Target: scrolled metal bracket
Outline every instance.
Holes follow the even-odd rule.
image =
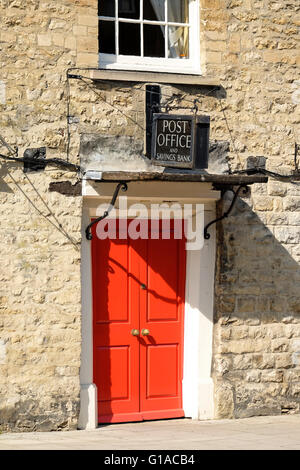
[[[212,225],[228,217],[232,210],[239,195],[242,189],[244,194],[247,194],[249,190],[248,186],[245,184],[240,184],[236,191],[233,190],[233,188],[229,188],[224,191],[223,195],[229,190],[233,192],[234,196],[232,200],[231,204],[228,210],[220,217],[212,221],[205,226],[204,231],[204,237],[206,240],[210,239],[210,235],[208,232],[208,228]]]
[[[107,217],[113,208],[114,206],[120,190],[121,188],[125,193],[128,189],[128,185],[124,182],[120,182],[117,186],[113,195],[112,199],[108,208],[101,217],[98,218],[92,221],[87,227],[85,231],[87,240],[92,240],[92,238],[91,227],[95,224],[101,221]]]

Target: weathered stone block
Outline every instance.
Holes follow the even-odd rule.
[[[212,64],[221,64],[222,60],[222,53],[220,52],[207,52],[206,55],[206,59],[207,63]]]
[[[282,382],[283,380],[283,371],[273,370],[271,371],[263,371],[262,374],[261,378],[262,382]]]
[[[94,53],[97,54],[98,52],[98,41],[97,37],[93,38],[80,37],[78,38],[77,39],[77,48],[78,52]]]
[[[86,53],[82,52],[77,54],[77,66],[96,67],[98,66],[98,61],[99,59],[98,54]]]
[[[274,352],[287,352],[289,348],[289,344],[287,340],[283,338],[281,339],[275,339],[271,341],[271,351]]]
[[[261,372],[256,370],[253,370],[246,373],[245,380],[248,382],[260,383],[261,379]]]
[[[283,206],[284,210],[289,211],[300,211],[300,196],[295,196],[293,197],[289,197],[285,198],[283,202]]]
[[[256,306],[256,298],[251,296],[246,296],[242,297],[238,297],[237,300],[236,311],[240,313],[248,313],[255,312]]]
[[[52,42],[52,35],[49,33],[45,33],[47,34],[38,34],[37,36],[38,46],[51,46]]]
[[[216,387],[215,415],[216,419],[224,419],[233,418],[234,414],[234,400],[233,389],[231,385],[226,383],[224,384],[217,384]]]
[[[280,227],[275,227],[275,236],[278,242],[285,243],[299,243],[300,241],[300,233],[298,227],[290,226],[281,227],[279,226]]]
[[[254,207],[256,210],[265,211],[271,211],[273,210],[273,206],[274,204],[273,199],[266,197],[257,196],[253,198]]]
[[[88,26],[97,27],[98,22],[98,18],[97,15],[79,15],[78,18],[78,25],[83,26]]]
[[[290,353],[282,353],[277,355],[276,354],[275,364],[278,369],[284,368],[284,369],[288,368],[293,367],[293,363],[292,356]]]

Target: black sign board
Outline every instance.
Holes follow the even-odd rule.
[[[182,168],[197,169],[207,168],[208,161],[209,139],[209,126],[210,120],[209,116],[195,116],[181,115],[159,114],[153,114],[152,144],[152,150],[151,155],[153,164],[162,166]]]

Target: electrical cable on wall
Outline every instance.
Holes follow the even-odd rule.
[[[9,155],[0,154],[0,158],[1,158],[7,161],[10,161],[22,163],[39,163],[37,162],[43,163],[46,165],[52,165],[65,168],[69,170],[70,171],[80,172],[81,171],[81,167],[80,166],[61,159],[56,158],[44,159],[33,158],[25,157],[27,158],[8,156]]]
[[[67,76],[68,88],[69,90],[69,78],[78,79],[82,80],[90,88],[97,94],[97,92],[84,80],[93,80],[89,77],[76,74],[71,74],[72,71],[96,71],[99,69],[95,67],[71,67],[66,72]],[[145,90],[142,84],[140,87],[136,87],[133,89],[145,93],[157,94],[170,100],[178,99],[180,103],[183,101],[193,104],[193,109],[195,105],[195,101],[200,102],[199,99],[195,100],[188,99],[182,96],[178,97],[174,97],[174,95],[169,95],[159,92],[159,93],[152,90]],[[240,165],[242,167],[242,163],[241,158],[237,149],[235,143],[228,121],[225,110],[220,100],[221,109],[230,138],[232,144],[233,150],[236,155]],[[268,175],[275,178],[280,178],[288,180],[292,178],[295,179],[295,175],[281,175],[273,172],[269,172]],[[67,160],[69,157],[69,141],[70,137],[69,122],[69,112],[70,106],[68,102],[67,107],[68,133],[67,156]],[[295,173],[299,173],[299,166],[296,158],[297,152],[299,149],[299,144],[295,143]],[[207,93],[202,95],[205,97],[220,89],[220,86],[214,88]],[[129,116],[122,112],[127,117],[137,125],[143,129],[142,126]],[[237,170],[233,172],[231,168],[229,170],[229,174],[237,174],[236,171],[240,171],[245,172],[250,170]],[[106,80],[97,80],[97,82],[106,83]],[[120,112],[119,108],[110,105]],[[255,168],[258,172],[262,169],[259,168]],[[107,103],[101,96],[99,97]],[[69,100],[71,96],[68,94]]]
[[[98,70],[94,68],[71,68],[67,70],[67,140],[68,138],[67,147],[67,161],[69,157],[70,139],[69,115],[70,109],[70,88],[69,79],[75,79],[80,80],[84,83],[104,102],[119,112],[144,131],[146,131],[139,123],[130,116],[126,114],[117,107],[106,101],[86,80],[93,80],[89,77],[78,74],[71,74],[70,71],[77,70]],[[134,88],[135,91],[139,91],[144,93],[155,94],[166,98],[169,102],[163,106],[172,109],[189,109],[192,111],[198,110],[197,103],[200,103],[199,97],[193,100],[180,96],[174,96],[174,94],[170,95],[152,90],[144,89],[142,85]],[[242,167],[242,162],[239,154],[236,148],[224,109],[220,100],[221,108],[232,144],[235,153],[239,162],[240,167]],[[192,108],[187,108],[179,106],[170,106],[169,101],[177,98],[180,104],[183,101],[193,104]],[[205,98],[214,92],[220,90],[219,85],[203,95]],[[106,83],[106,80],[97,80],[97,82]]]
[[[289,175],[285,175],[277,173],[260,168],[254,168],[250,170],[252,171],[247,170],[237,171],[235,171],[231,173],[232,175],[237,174],[247,174],[248,176],[258,174],[262,174],[264,175],[283,182],[288,182],[292,184],[299,185],[300,185],[300,174],[298,175],[291,174]]]
[[[280,178],[291,183],[295,183],[293,180],[297,179],[298,168],[297,161],[297,153],[298,145],[295,143],[295,174],[289,175],[283,175],[258,167],[254,167],[253,169],[239,170],[232,171],[229,167],[229,174],[263,174],[275,178]],[[89,77],[75,74],[70,74],[67,72],[67,77],[80,80],[88,86],[100,99],[132,121],[144,131],[146,130],[136,121],[131,117],[127,115],[117,107],[107,102],[86,80],[93,80]],[[233,148],[234,152],[236,155],[240,165],[242,168],[242,163],[241,158],[237,150],[228,121],[225,110],[220,100],[221,108]],[[185,109],[198,110],[197,103],[200,102],[198,98],[193,100],[177,96],[177,98],[180,102],[185,101],[193,104],[193,107],[189,108],[178,106],[172,106],[168,103],[161,106],[170,109]],[[158,94],[169,99],[175,99],[173,95],[169,95],[151,90],[144,89],[140,88],[134,88],[135,90],[153,94]],[[68,70],[98,70],[94,68],[73,68]],[[215,91],[219,89],[219,87],[215,87],[203,96],[207,96]],[[100,80],[101,82],[105,82],[104,80]]]
[[[8,150],[13,155],[8,155],[0,154],[0,158],[8,161],[12,161],[22,163],[30,163],[35,164],[40,163],[46,166],[50,165],[76,172],[78,173],[79,179],[83,179],[80,175],[84,172],[80,166],[69,162],[70,138],[70,131],[69,127],[70,121],[70,89],[69,78],[78,79],[91,89],[100,99],[132,121],[144,131],[144,127],[131,117],[126,114],[117,107],[106,101],[86,80],[92,80],[91,78],[80,75],[71,74],[70,71],[93,70],[99,70],[96,68],[80,68],[72,67],[67,70],[67,125],[68,129],[67,134],[67,160],[56,158],[42,159],[26,157],[26,158],[17,157],[17,150],[13,150],[0,135],[0,141]],[[229,168],[229,174],[261,174],[293,183],[299,179],[299,169],[297,159],[297,153],[299,149],[299,145],[295,143],[295,172],[291,175],[284,175],[266,170],[265,168],[256,167],[249,169],[233,171]],[[195,110],[196,103],[200,103],[199,98],[193,100],[180,96],[169,95],[162,93],[158,93],[162,96],[166,97],[170,101],[178,98],[179,102],[185,101],[194,105],[190,110]],[[221,103],[221,110],[223,114],[230,137],[233,148],[239,160],[240,165],[243,166],[237,150],[235,144],[228,122],[225,111]],[[155,91],[142,89],[142,86],[134,89],[138,91],[158,94]],[[217,90],[219,90],[219,87],[215,87],[203,96],[207,96]],[[163,106],[166,106],[172,109],[170,103]],[[180,106],[174,106],[175,110]],[[106,83],[105,79],[100,81]]]
[[[32,200],[21,187],[11,173],[7,167],[6,169],[7,173],[11,180],[27,200],[40,216],[44,218],[57,230],[66,238],[70,241],[77,251],[79,251],[78,243],[69,235],[57,218],[46,202],[42,197],[27,175],[25,175],[28,181],[46,208],[48,212],[47,214],[44,214],[36,205]],[[17,150],[12,149],[12,147],[6,142],[4,138],[0,134],[0,141],[7,149],[9,153],[15,155],[17,154]],[[0,154],[0,158],[2,158],[6,161],[13,161],[22,162],[25,160],[13,156]],[[59,159],[53,159],[57,165],[57,161],[61,163],[62,161]],[[56,223],[54,223],[49,217],[53,217]],[[37,158],[32,160],[36,163]],[[44,162],[46,160],[40,159]],[[67,163],[63,161],[64,164]]]

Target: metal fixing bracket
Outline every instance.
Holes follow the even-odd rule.
[[[92,240],[92,238],[91,227],[95,224],[99,222],[107,217],[114,206],[119,193],[120,189],[122,189],[122,191],[126,192],[128,188],[127,184],[124,182],[119,182],[117,186],[113,195],[112,199],[108,208],[101,217],[98,218],[92,221],[87,227],[85,231],[87,240]]]
[[[228,210],[220,217],[212,221],[205,226],[204,231],[204,237],[206,240],[210,239],[210,235],[208,232],[208,228],[215,223],[216,223],[228,217],[232,210],[238,197],[241,190],[243,190],[243,194],[247,194],[249,190],[247,184],[240,184],[235,192],[233,188],[229,188],[227,189],[223,192],[223,195],[229,190],[233,192],[234,196],[232,200],[231,204]]]

